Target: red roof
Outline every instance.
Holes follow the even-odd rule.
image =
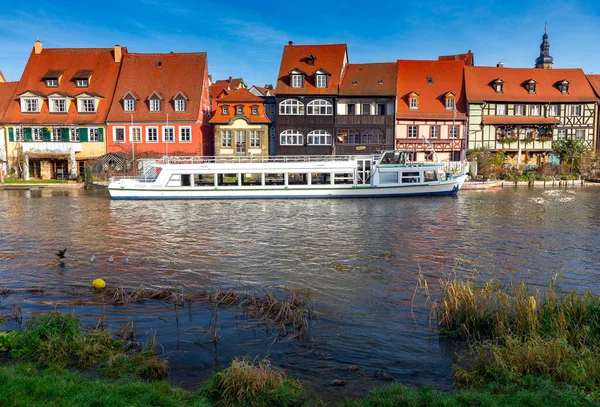
[[[380,95],[391,96],[396,96],[398,69],[397,62],[392,63],[349,64],[348,63],[339,92],[342,95],[371,95],[376,96]]]
[[[397,112],[397,119],[408,118],[431,118],[450,119],[454,118],[454,110],[446,110],[446,95],[450,92],[455,96],[456,118],[461,119],[466,119],[466,101],[463,84],[463,61],[457,60],[447,61],[425,60],[398,60]],[[418,95],[418,109],[412,111],[409,106],[409,95],[415,91]]]
[[[267,87],[261,87],[254,85],[250,88],[254,88],[258,90],[264,96],[275,96],[275,90]]]
[[[589,82],[594,90],[596,94],[596,96],[600,97],[600,74],[590,74],[586,75]]]
[[[465,67],[465,80],[466,92],[469,102],[499,101],[522,102],[541,102],[545,103],[552,102],[564,103],[575,102],[586,102],[597,101],[597,98],[585,75],[581,69],[551,69],[529,68],[481,67]],[[530,95],[524,84],[532,79],[536,81],[536,93]],[[503,92],[498,94],[491,84],[499,78],[503,81]],[[563,94],[557,85],[566,79],[569,83],[569,90],[567,94]]]
[[[242,78],[231,78],[223,80],[217,80],[210,86],[209,90],[211,98],[216,98],[225,90],[225,94],[229,90],[235,90],[242,85],[246,86]]]
[[[463,54],[456,54],[443,56],[439,56],[438,59],[440,61],[444,61],[459,60],[464,61],[464,65],[467,66],[474,66],[474,57],[473,53],[469,50],[467,53]]]
[[[277,84],[275,90],[277,94],[337,94],[343,72],[347,62],[347,48],[346,44],[338,44],[334,45],[289,45],[285,46],[283,51]],[[292,88],[290,82],[290,72],[294,70],[299,70],[303,72],[307,75],[301,88]],[[317,70],[324,70],[330,74],[326,88],[317,88],[315,85],[313,75]],[[314,65],[309,65],[306,57],[310,55],[314,56]]]
[[[205,52],[192,53],[145,54],[131,53],[126,55],[123,60],[121,72],[108,118],[109,122],[130,121],[132,112],[134,121],[150,121],[157,120],[164,121],[167,113],[170,121],[184,120],[189,121],[195,121],[200,120],[203,114],[202,109],[202,94],[204,83],[208,83],[207,70],[207,57]],[[124,111],[122,100],[128,93],[133,93],[139,97],[135,112]],[[164,98],[160,112],[150,112],[147,100],[153,94],[157,94]],[[174,110],[173,98],[181,92],[188,98],[186,111],[180,112]]]
[[[101,124],[105,122],[116,84],[121,64],[115,63],[113,48],[47,48],[42,50],[38,56],[32,51],[26,66],[4,119],[4,123],[57,124]],[[78,113],[76,103],[72,103],[67,114],[49,113],[47,100],[42,104],[41,113],[21,113],[20,102],[16,96],[27,92],[32,92],[47,95],[57,92],[73,95],[77,95],[84,92],[102,96],[96,113]],[[81,70],[92,71],[88,88],[77,87],[73,77]],[[42,78],[51,71],[63,72],[58,87],[48,88]],[[122,54],[127,56],[127,49],[122,47]]]
[[[267,116],[264,107],[264,100],[260,97],[253,95],[247,88],[242,88],[217,100],[218,106],[213,117],[209,122],[215,124],[224,123],[228,123],[235,117],[240,116],[236,111],[237,106],[242,105],[244,113],[243,115],[251,124],[270,123],[272,122]],[[224,116],[221,106],[228,105],[229,109],[228,114]],[[258,106],[258,114],[252,116],[252,106]]]
[[[483,116],[482,120],[484,124],[546,124],[556,124],[560,123],[560,120],[554,117],[550,117],[526,116],[501,116],[498,115],[494,116]]]
[[[13,98],[14,93],[17,86],[19,82],[0,82],[0,124],[10,102]]]

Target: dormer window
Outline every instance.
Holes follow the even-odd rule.
[[[324,74],[317,74],[316,77],[316,87],[319,88],[326,88],[327,86],[327,76]]]
[[[46,87],[53,88],[58,87],[58,79],[47,79],[46,82]]]
[[[55,113],[66,113],[67,111],[67,103],[66,99],[62,98],[53,98],[49,100],[50,104],[50,112]]]
[[[95,100],[91,98],[82,98],[80,99],[79,100],[79,112],[82,113],[95,113],[96,111],[96,107]]]
[[[244,111],[243,112],[243,107],[242,105],[238,105],[237,107],[236,105],[236,114],[239,115],[243,115]]]
[[[305,58],[307,65],[312,66],[314,66],[316,58],[313,54],[310,54]]]
[[[293,88],[299,88],[303,87],[303,78],[301,74],[292,74],[291,77],[291,83]]]
[[[562,94],[568,94],[569,92],[569,87],[570,83],[568,80],[564,80],[559,84],[559,88]]]
[[[89,85],[89,80],[87,79],[77,79],[76,82],[76,87],[88,87]]]
[[[455,108],[455,96],[452,92],[448,92],[445,96],[445,104],[446,110],[454,110]]]
[[[50,88],[54,88],[58,87],[61,78],[64,72],[64,70],[49,69],[46,73],[42,78],[43,81],[45,81],[46,87]]]
[[[22,101],[22,112],[39,112],[40,110],[39,98],[23,98]]]
[[[410,110],[418,110],[419,94],[416,92],[412,92],[409,96],[409,106]]]
[[[224,115],[229,115],[229,106],[223,106],[221,108],[223,116]]]
[[[149,107],[150,111],[154,112],[158,112],[161,111],[161,100],[159,99],[152,99],[150,100],[149,101]]]
[[[174,107],[176,112],[182,112],[186,111],[186,100],[182,98],[178,99],[177,99],[173,102],[175,102]]]
[[[526,83],[526,88],[529,94],[535,94],[536,92],[536,81],[533,79],[532,79]]]
[[[251,109],[251,114],[254,115],[258,115],[258,106],[252,106]]]
[[[495,90],[497,94],[499,94],[503,93],[503,80],[500,78],[499,78],[495,80],[493,84],[494,90]]]
[[[92,75],[93,71],[91,70],[78,70],[73,76],[72,80],[75,82],[76,87],[82,88],[84,87],[88,87],[89,85],[89,81]]]
[[[136,101],[135,100],[131,98],[126,98],[128,99],[124,99],[124,110],[127,111],[131,112],[135,111],[136,103]]]

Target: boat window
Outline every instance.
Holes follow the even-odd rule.
[[[311,176],[311,181],[312,185],[330,185],[331,183],[331,173],[312,173]]]
[[[436,171],[432,170],[427,170],[423,172],[424,178],[424,182],[430,182],[437,181],[437,175]]]
[[[416,183],[420,182],[420,173],[418,172],[403,172],[402,175],[402,183]]]
[[[270,174],[265,174],[265,185],[285,185],[285,181],[284,174],[282,173],[272,173]]]
[[[307,174],[305,173],[289,173],[288,176],[288,185],[307,185]]]
[[[221,186],[237,186],[238,184],[238,175],[240,174],[219,174],[218,177],[218,185]]]
[[[396,172],[384,172],[380,173],[380,179],[379,177],[380,184],[398,184],[398,173]]]
[[[335,173],[334,176],[334,184],[353,184],[354,182],[354,178],[352,173]]]
[[[181,184],[181,179],[180,174],[172,174],[170,179],[169,180],[166,185],[168,187],[179,187]]]
[[[181,186],[187,187],[191,186],[191,178],[190,174],[182,174],[181,177]]]
[[[262,185],[262,174],[260,173],[244,173],[242,179],[242,185],[249,186],[249,185],[260,186]]]
[[[194,174],[194,186],[214,186],[214,174]]]
[[[384,154],[384,155],[381,161],[381,164],[396,164],[400,165],[404,164],[408,161],[408,157],[409,153],[404,151],[389,151]]]

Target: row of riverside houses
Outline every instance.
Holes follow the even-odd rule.
[[[351,64],[345,44],[323,45],[295,45],[291,42],[284,47],[276,86],[248,87],[240,77],[213,81],[208,72],[206,53],[138,54],[119,46],[103,49],[43,49],[41,42],[36,41],[20,81],[8,83],[0,76],[0,170],[15,172],[24,178],[54,178],[83,176],[86,160],[127,156],[138,159],[174,155],[235,156],[365,154],[384,149],[412,150],[415,161],[433,159],[431,145],[442,160],[455,161],[464,159],[467,150],[482,148],[505,151],[508,162],[519,165],[524,164],[558,163],[552,148],[552,141],[571,139],[580,140],[593,152],[600,147],[599,128],[600,75],[585,75],[581,69],[554,69],[547,34],[544,33],[534,68],[479,67],[474,65],[473,53],[442,56],[435,60],[401,60],[385,63]]]

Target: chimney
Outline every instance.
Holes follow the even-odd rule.
[[[42,51],[43,45],[42,47],[42,43],[38,38],[34,43],[34,50],[36,55],[40,55]]]
[[[114,59],[115,63],[119,64],[121,62],[122,56],[122,47],[119,45],[115,45],[114,48]]]
[[[503,62],[499,62],[497,65],[498,68],[504,68],[504,64]]]
[[[229,76],[228,82],[231,83],[232,81],[232,76]]]
[[[293,45],[293,41],[289,41],[288,45]]]

